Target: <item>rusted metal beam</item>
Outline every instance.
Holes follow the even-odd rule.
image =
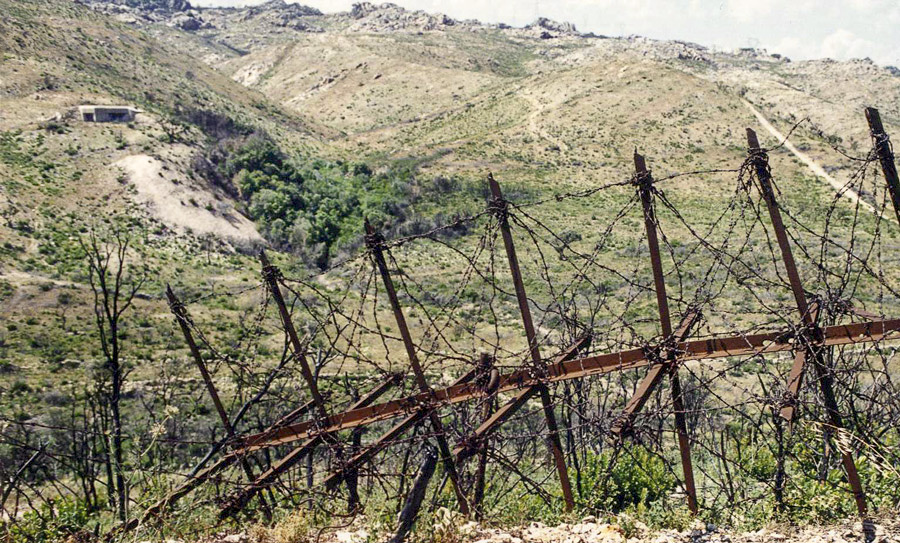
[[[415,376],[417,385],[422,393],[429,393],[432,389],[428,384],[423,370],[419,362],[416,348],[413,341],[385,260],[383,249],[383,239],[374,229],[367,219],[365,223],[366,233],[366,243],[383,281],[392,310],[401,335],[406,352]],[[469,515],[469,506],[464,492],[460,484],[457,469],[438,413],[433,410],[428,410],[427,415],[436,434],[435,438],[437,442],[442,462],[454,489],[461,512],[465,515]]]
[[[797,306],[805,325],[812,326],[813,324],[808,305],[805,290],[804,292],[790,244],[772,185],[767,155],[760,147],[756,133],[752,129],[746,128],[747,138],[751,160],[760,186],[760,190],[767,207],[788,277],[790,286]]]
[[[360,409],[339,413],[319,422],[301,422],[270,431],[245,437],[242,441],[242,450],[250,451],[308,438],[315,435],[351,428],[410,414],[422,408],[432,409],[483,397],[483,390],[477,385],[466,383],[425,393],[421,393]],[[674,347],[679,354],[679,362],[765,354],[790,351],[796,349],[797,333],[793,330],[761,333],[678,342]],[[643,348],[615,352],[585,357],[547,366],[546,382],[560,382],[653,365]],[[900,333],[900,318],[829,326],[822,328],[821,346],[847,345],[881,341]],[[500,376],[497,393],[511,392],[532,387],[539,382],[530,370],[519,370]]]
[[[760,146],[756,133],[751,128],[746,129],[750,160],[755,171],[761,193],[767,208],[781,253],[793,295],[804,326],[808,333],[815,333],[816,325],[808,304],[806,294],[803,288],[787,234],[775,195],[767,156]],[[798,353],[793,364],[786,393],[785,406],[781,413],[791,424],[795,411],[793,407],[798,400],[796,393],[801,385],[807,359],[816,355],[812,352],[804,352],[802,356]]]
[[[519,391],[516,395],[487,418],[472,434],[465,438],[464,442],[456,447],[454,452],[459,462],[474,454],[487,436],[501,426],[505,422],[538,391],[536,387],[529,387]],[[555,358],[554,364],[558,364],[573,358],[590,344],[590,337],[586,336],[581,338]]]
[[[671,350],[666,362],[653,365],[648,373],[638,387],[635,393],[626,405],[622,413],[612,425],[611,431],[616,434],[626,434],[631,430],[635,416],[641,410],[664,375],[669,372],[677,359],[678,352]],[[689,334],[691,329],[700,317],[700,313],[695,310],[689,310],[683,318],[673,335],[674,341],[683,341]]]
[[[274,428],[285,426],[293,422],[304,415],[310,412],[315,406],[314,400],[310,400],[283,416],[270,426]]]
[[[343,479],[347,472],[358,468],[387,446],[413,426],[428,415],[427,410],[421,410],[405,418],[377,439],[344,463],[323,481],[325,488],[330,491],[334,490]],[[470,370],[454,382],[453,386],[467,382],[475,376],[475,370]]]
[[[326,435],[318,435],[309,438],[280,459],[243,489],[227,500],[227,504],[220,512],[220,518],[226,518],[233,515],[242,509],[250,500],[255,495],[268,486],[275,482],[279,476],[294,466],[316,447]],[[391,387],[397,385],[401,379],[396,374],[389,379],[382,382],[366,395],[350,406],[350,410],[363,408],[372,404]],[[277,422],[273,429],[278,429]]]
[[[166,293],[170,309],[179,325],[182,331],[194,361],[200,373],[208,392],[228,436],[234,436],[234,431],[228,416],[226,412],[197,345],[191,331],[191,321],[183,304],[178,299],[169,285],[166,285]]]
[[[805,329],[801,336],[802,348],[806,351],[804,357],[796,361],[799,367],[796,372],[792,369],[791,374],[798,388],[806,360],[813,360],[828,416],[832,425],[840,431],[844,428],[833,389],[833,381],[823,356],[823,348],[819,339],[821,332],[807,303],[805,292],[802,287],[773,189],[767,156],[760,146],[756,133],[747,127],[747,138],[749,153],[755,169],[762,194],[767,206],[789,277],[790,282]],[[864,518],[868,515],[865,496],[852,455],[849,451],[841,450],[842,461],[860,516]],[[791,402],[796,402],[796,396],[787,398]],[[792,409],[788,414],[793,417]]]
[[[165,510],[170,508],[178,501],[196,488],[231,465],[241,457],[235,450],[220,457],[218,461],[193,475],[188,477],[181,485],[146,509],[140,517],[134,517],[112,529],[106,535],[106,541],[112,541],[114,537],[128,532],[162,514]]]
[[[517,299],[535,372],[542,377],[545,370],[539,347],[512,237],[508,222],[508,204],[503,198],[501,188],[490,173],[488,182],[492,197],[491,208],[497,216],[508,260]],[[566,512],[574,509],[574,500],[551,398],[547,385],[541,379],[536,386],[540,397],[548,429],[548,440],[555,462],[564,498]]]
[[[185,308],[169,285],[166,285],[166,293],[171,311],[175,317],[181,329],[192,356],[204,382],[228,437],[233,440],[235,436],[234,429],[229,417],[225,410],[199,349],[193,337],[191,329],[191,320]],[[249,482],[253,481],[255,476],[249,462],[246,458],[240,458],[240,464]],[[267,519],[271,519],[271,511],[264,497],[260,496],[260,504]]]
[[[664,339],[669,345],[665,347],[664,357],[674,363],[675,353],[671,350],[671,343],[674,341],[658,238],[658,224],[653,207],[652,176],[646,167],[645,158],[635,150],[634,157],[635,171],[636,175],[635,180],[642,203],[646,231],[662,332]],[[683,470],[684,484],[689,509],[694,514],[698,514],[698,503],[690,451],[690,444],[685,415],[685,410],[677,368],[673,363],[668,373],[670,377],[675,424]]]
[[[262,276],[277,306],[284,329],[289,339],[294,355],[300,364],[302,375],[307,384],[320,419],[324,419],[329,416],[328,411],[308,362],[280,288],[279,283],[282,277],[280,270],[275,266],[271,264],[263,250],[258,254],[262,267]],[[343,448],[331,432],[325,432],[322,437],[327,441],[339,461],[343,459]],[[351,508],[355,505],[351,503]]]
[[[870,130],[870,134],[873,140],[875,151],[880,161],[883,173],[888,186],[889,191],[898,221],[900,224],[900,176],[898,173],[890,140],[883,126],[878,109],[867,107],[865,111]]]

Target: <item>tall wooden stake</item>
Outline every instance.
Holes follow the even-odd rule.
[[[264,251],[260,251],[259,256],[262,267],[263,278],[278,308],[281,320],[290,342],[293,352],[301,367],[301,373],[308,386],[319,416],[323,420],[329,417],[328,411],[306,357],[280,288],[279,281],[281,277],[281,273],[279,269],[271,264]],[[333,434],[323,436],[332,446],[339,461],[343,459],[343,449]],[[350,502],[351,511],[357,504]]]
[[[366,242],[382,278],[397,325],[400,331],[406,352],[416,378],[416,382],[421,392],[431,392],[432,388],[428,384],[418,358],[416,350],[392,280],[390,276],[383,252],[383,239],[366,220]],[[454,459],[446,439],[444,430],[439,415],[436,411],[432,410],[427,414],[437,435],[436,439],[443,464],[454,489],[461,512],[465,515],[469,515],[469,508],[464,492],[461,487]]]
[[[233,426],[226,412],[198,347],[193,337],[190,326],[190,318],[184,306],[176,296],[171,287],[167,284],[166,293],[170,308],[176,319],[182,331],[196,365],[204,382],[228,437],[233,439],[235,435]],[[249,481],[253,481],[255,476],[247,458],[242,456],[239,460],[243,470]],[[260,495],[260,503],[267,519],[271,519],[271,511],[264,497]]]
[[[653,179],[646,167],[645,158],[635,151],[634,158],[637,184],[642,203],[651,261],[660,320],[664,341],[668,344],[666,357],[674,360],[674,352],[671,346],[675,340],[670,317],[657,232],[657,221],[654,213],[652,187]],[[698,514],[698,503],[691,458],[689,436],[686,422],[683,395],[676,366],[669,372],[676,429],[684,475],[685,490],[690,511],[694,514]],[[690,328],[686,326],[680,334],[686,334]]]
[[[482,520],[484,512],[482,507],[486,483],[486,471],[490,442],[486,439],[478,443],[478,455],[472,492],[473,508],[476,520]],[[481,412],[482,422],[490,419],[496,398],[492,390],[494,378],[500,374],[494,366],[495,359],[489,354],[482,352],[478,365],[478,370],[481,375],[479,384],[484,387],[486,396],[483,400]]]
[[[876,154],[879,158],[884,176],[888,186],[892,201],[899,224],[900,222],[900,177],[897,170],[890,140],[883,126],[878,110],[874,108],[866,108],[865,113],[870,129],[870,134],[873,140]]]
[[[767,156],[760,146],[756,133],[747,127],[747,140],[750,154],[764,200],[767,206],[797,306],[807,332],[807,337],[803,338],[805,343],[804,356],[795,360],[791,373],[790,391],[797,391],[803,373],[802,366],[808,358],[813,360],[825,405],[831,424],[839,432],[843,431],[843,423],[833,389],[833,382],[830,370],[826,366],[821,345],[813,345],[821,343],[822,332],[815,321],[802,286],[785,228],[775,196]],[[842,463],[860,515],[864,520],[867,515],[867,506],[865,496],[851,452],[847,450],[841,450]],[[793,408],[788,415],[788,421],[793,417]],[[795,396],[789,401],[796,402]]]
[[[536,371],[541,371],[546,369],[541,356],[515,249],[507,215],[508,208],[507,203],[503,198],[500,186],[489,173],[488,181],[492,196],[492,208],[496,211],[508,259],[511,274],[533,365]],[[550,448],[555,461],[565,502],[566,511],[571,511],[574,507],[574,500],[551,398],[547,385],[542,382],[537,387],[548,427]]]

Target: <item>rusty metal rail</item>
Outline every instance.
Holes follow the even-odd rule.
[[[323,434],[391,419],[425,408],[432,409],[481,397],[483,393],[478,384],[464,383],[426,393],[421,393],[360,409],[352,410],[331,416],[318,422],[306,422],[294,424],[273,431],[248,436],[242,439],[239,450],[248,452]],[[674,345],[678,362],[764,354],[791,351],[796,347],[797,335],[793,330],[678,342]],[[552,383],[648,366],[655,363],[642,348],[584,357],[549,365],[543,382]],[[900,331],[900,318],[823,327],[822,346],[834,346],[880,341]],[[519,370],[500,376],[497,393],[517,391],[535,386],[541,382],[528,370]]]

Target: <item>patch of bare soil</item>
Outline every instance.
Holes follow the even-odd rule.
[[[124,173],[124,181],[130,182],[136,188],[134,198],[165,224],[175,229],[200,235],[213,235],[222,239],[245,243],[263,243],[262,238],[251,221],[236,210],[231,202],[224,196],[196,181],[188,178],[180,173],[185,171],[180,163],[185,157],[177,151],[172,156],[162,159],[145,154],[130,155],[115,162],[112,166]]]

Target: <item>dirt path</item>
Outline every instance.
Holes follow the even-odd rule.
[[[547,140],[556,146],[562,151],[568,151],[569,147],[565,142],[541,128],[539,121],[542,115],[551,107],[541,101],[530,92],[521,92],[520,96],[526,100],[532,106],[533,110],[528,116],[528,127],[530,132],[537,137]]]
[[[860,198],[858,193],[847,187],[825,171],[824,168],[807,155],[798,149],[776,128],[747,100],[742,100],[747,108],[756,116],[762,127],[768,131],[774,138],[780,142],[784,142],[784,147],[802,162],[818,177],[825,181],[844,197],[848,198],[854,204],[858,203],[869,211],[877,216],[879,213],[872,205]]]

